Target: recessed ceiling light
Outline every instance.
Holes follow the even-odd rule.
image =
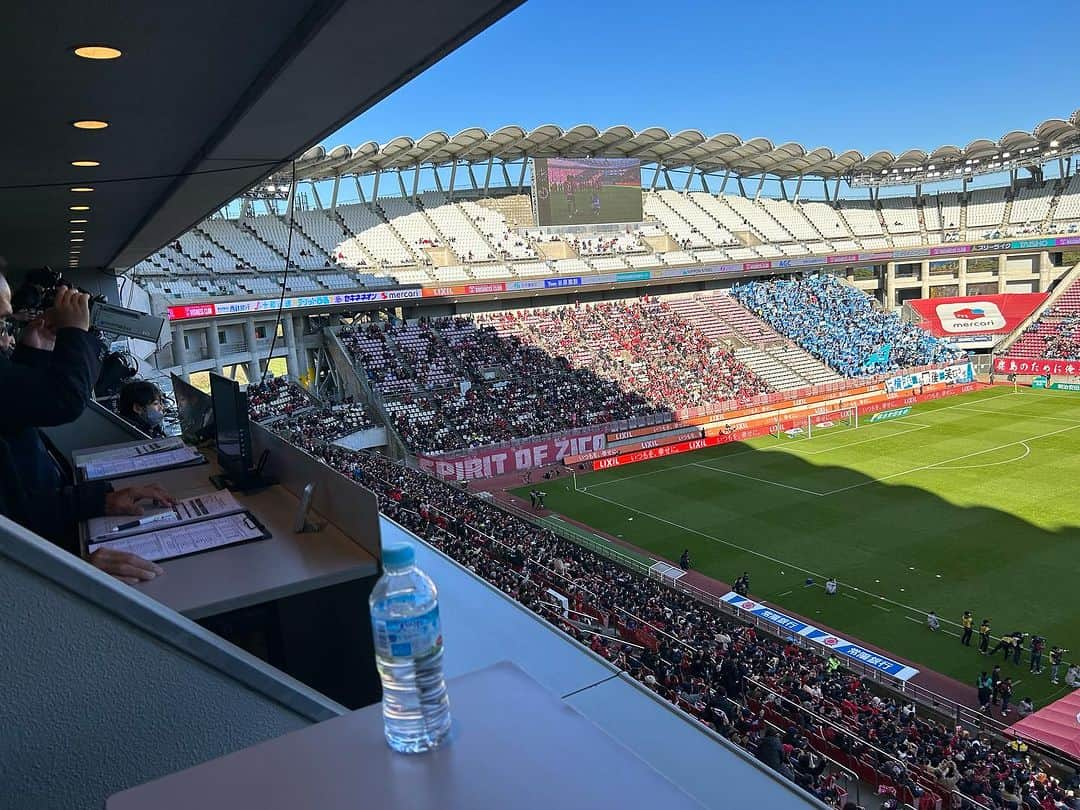
[[[72,126],[79,129],[88,130],[97,130],[106,128],[110,125],[106,121],[94,119],[88,119],[84,120],[72,121]]]
[[[69,220],[70,225],[71,224],[84,224],[88,222],[88,220],[84,219],[73,219]]]
[[[108,60],[117,58],[121,55],[121,51],[115,47],[104,45],[86,45],[73,48],[74,54],[82,58],[98,60]]]
[[[69,240],[72,242],[81,242],[85,241],[84,238],[78,237],[73,237]]]
[[[83,234],[87,231],[83,230],[70,230],[69,232],[72,234]]]
[[[95,188],[91,187],[73,187],[69,189],[72,192],[93,192]]]
[[[73,205],[69,206],[69,210],[74,211],[86,211],[90,210],[90,206],[86,205]]]
[[[71,162],[71,165],[77,167],[96,167],[100,166],[100,162],[93,160],[76,160]]]

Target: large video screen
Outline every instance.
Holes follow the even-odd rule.
[[[570,159],[558,158],[538,158],[533,160],[533,186],[538,226],[586,225],[596,223],[628,223],[641,222],[643,218],[640,161],[636,159],[617,158]]]

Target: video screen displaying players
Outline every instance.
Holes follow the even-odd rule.
[[[587,225],[597,223],[635,223],[643,220],[640,161],[636,159],[617,158],[567,159],[561,158],[536,158],[533,162],[533,187],[538,226]]]

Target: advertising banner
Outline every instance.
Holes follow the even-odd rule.
[[[284,310],[314,308],[362,303],[416,299],[421,298],[424,292],[420,287],[336,294],[326,294],[242,301],[237,301],[168,307],[169,320],[182,320],[191,318],[253,313],[267,311],[276,312],[280,308]]]
[[[993,368],[994,372],[1000,374],[1043,375],[1059,375],[1074,376],[1080,374],[1080,360],[1064,360],[1033,358],[1017,358],[1005,356],[995,358]]]
[[[879,412],[871,416],[870,421],[872,423],[880,422],[902,417],[909,415],[912,409],[910,405],[905,407],[897,408]]]
[[[1046,301],[1047,293],[1011,293],[972,297],[957,297],[918,299],[908,302],[921,318],[920,327],[939,337],[949,337],[975,335],[1007,334],[1018,326]]]
[[[501,282],[493,283],[460,285],[441,287],[423,288],[423,297],[448,297],[500,293],[506,291],[506,284]]]
[[[535,441],[527,441],[510,446],[494,448],[479,448],[474,452],[456,454],[452,457],[418,455],[417,460],[421,469],[448,481],[477,480],[556,464],[566,457],[600,449],[605,446],[605,432],[602,426],[597,428],[589,428]]]
[[[918,674],[919,670],[864,648],[842,637],[808,624],[772,608],[733,592],[721,596],[721,600],[735,607],[741,612],[772,624],[794,636],[802,637],[823,647],[840,656],[854,660],[900,680],[906,681]]]

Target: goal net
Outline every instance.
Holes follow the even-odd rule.
[[[838,429],[852,429],[858,427],[858,410],[856,406],[837,409],[820,414],[801,416],[778,420],[771,433],[777,438],[806,439],[820,433]]]

